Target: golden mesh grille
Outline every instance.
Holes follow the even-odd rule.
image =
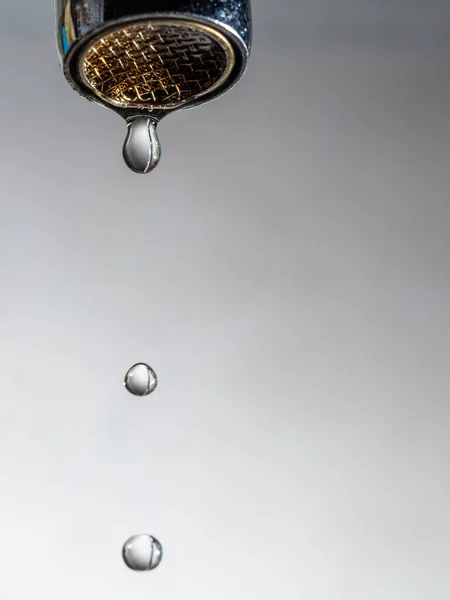
[[[192,22],[153,20],[134,24],[112,31],[93,42],[81,57],[81,74],[85,83],[94,93],[105,101],[116,106],[131,108],[171,109],[183,105],[211,92],[222,84],[229,75],[234,65],[234,53],[231,45],[224,36],[212,28]]]

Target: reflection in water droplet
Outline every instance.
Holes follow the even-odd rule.
[[[123,547],[122,552],[123,559],[126,565],[131,569],[135,571],[149,571],[154,569],[160,564],[162,557],[162,547],[159,541],[155,538],[147,534],[143,534],[133,536],[126,541]]]
[[[146,174],[155,168],[159,163],[161,156],[161,146],[156,131],[156,122],[147,117],[139,116],[127,119],[128,132],[123,149],[123,156],[126,163],[131,170],[137,173]]]
[[[124,384],[127,390],[132,394],[138,396],[146,396],[152,393],[156,389],[158,382],[157,376],[151,367],[144,363],[138,363],[129,369],[124,380]]]

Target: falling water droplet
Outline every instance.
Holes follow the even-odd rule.
[[[138,396],[146,396],[152,393],[156,389],[158,382],[157,375],[151,367],[144,363],[138,363],[130,368],[125,377],[124,381],[124,385],[131,394]]]
[[[161,562],[163,553],[161,544],[157,539],[148,534],[134,535],[126,541],[123,547],[122,552],[123,559],[126,565],[131,569],[135,571],[149,571],[155,569]]]
[[[156,128],[157,122],[148,117],[138,116],[127,119],[128,132],[123,149],[123,156],[126,163],[131,170],[137,173],[145,174],[153,170],[159,163],[161,156],[161,146],[157,135]]]

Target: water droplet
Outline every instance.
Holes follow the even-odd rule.
[[[128,132],[123,149],[123,156],[126,163],[131,170],[137,173],[146,174],[155,168],[159,163],[161,156],[161,147],[156,130],[156,122],[148,117],[138,116],[127,119]]]
[[[148,534],[134,535],[126,541],[123,547],[122,552],[123,559],[126,565],[131,569],[135,571],[149,571],[155,569],[161,562],[163,553],[161,544],[157,539]]]
[[[146,396],[152,393],[156,389],[158,382],[157,376],[151,367],[144,363],[138,363],[129,369],[125,377],[124,384],[127,390],[132,394],[138,396]]]

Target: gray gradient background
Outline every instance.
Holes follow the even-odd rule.
[[[52,2],[3,3],[1,8],[0,331],[1,410],[0,415],[0,597],[4,600],[181,600],[300,600],[445,600],[450,594],[449,358],[450,354],[450,6],[447,1],[255,0],[255,50],[247,76],[232,93],[205,107],[175,114],[159,127],[165,154],[155,174],[143,177],[128,172],[120,159],[125,126],[118,116],[80,99],[64,82],[56,56]],[[129,534],[150,531],[165,544],[164,562],[153,574],[134,574],[123,566],[120,547]],[[151,399],[134,399],[120,385],[126,369],[140,359],[148,361],[158,373],[161,385]]]

